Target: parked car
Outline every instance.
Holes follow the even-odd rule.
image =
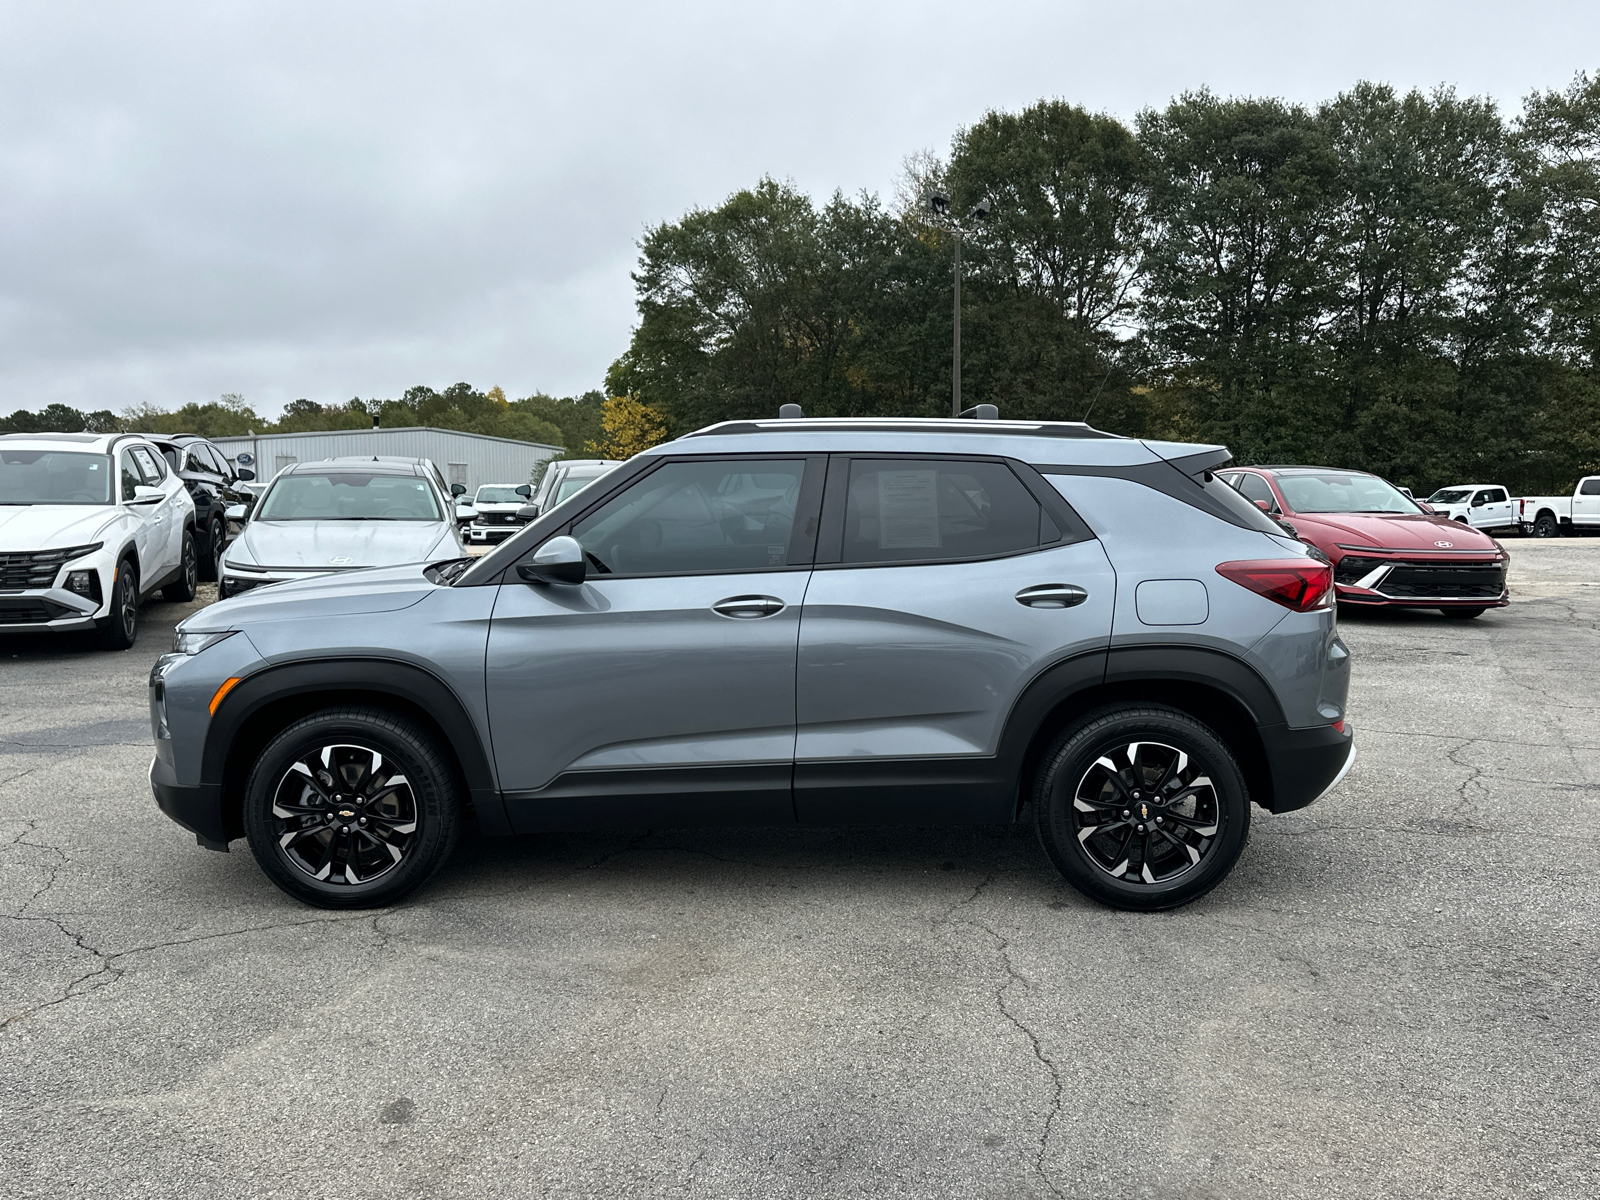
[[[1426,503],[1434,512],[1475,528],[1489,530],[1516,530],[1519,526],[1514,504],[1505,486],[1489,484],[1467,484],[1441,488],[1428,498]]]
[[[1510,602],[1505,580],[1509,556],[1493,538],[1444,515],[1427,511],[1380,477],[1363,472],[1308,466],[1263,466],[1223,471],[1220,476],[1263,511],[1280,520],[1332,562],[1338,603],[1364,607],[1424,607],[1440,609],[1446,616],[1469,619]]]
[[[549,464],[537,490],[521,511],[530,519],[550,510],[608,473],[619,464],[617,460],[574,460],[560,459]]]
[[[247,511],[254,503],[256,496],[242,485],[256,478],[252,469],[235,467],[211,442],[194,435],[147,435],[149,441],[157,447],[190,494],[195,506],[196,547],[200,565],[200,579],[217,581],[222,556],[229,537],[228,508],[243,503]]]
[[[179,477],[168,468],[159,449],[140,434],[49,433],[0,435],[0,631],[21,633],[97,631],[101,646],[123,650],[135,643],[139,602],[159,589],[169,601],[188,602],[194,598],[198,573],[194,503]]]
[[[1012,823],[1028,810],[1055,865],[1087,896],[1129,910],[1168,908],[1199,897],[1227,875],[1245,842],[1253,804],[1276,814],[1309,805],[1341,779],[1354,755],[1345,709],[1350,657],[1337,632],[1329,565],[1210,473],[1229,459],[1226,448],[1119,439],[1078,424],[988,420],[786,420],[725,422],[635,456],[477,560],[381,569],[280,586],[208,608],[185,621],[152,675],[153,787],[161,808],[213,850],[243,836],[277,885],[310,904],[347,908],[394,903],[439,869],[469,816],[489,835],[616,826]],[[251,527],[272,517],[281,476]]]
[[[463,556],[464,552],[450,497],[441,490],[441,482],[419,462],[370,459],[338,459],[292,465],[279,472],[225,555],[218,597],[232,597],[262,585],[402,563],[421,563]],[[229,516],[238,520],[246,514],[234,509]]]
[[[1537,537],[1551,537],[1577,534],[1600,530],[1600,474],[1581,478],[1571,496],[1522,497],[1515,500],[1518,521],[1523,531]]]
[[[470,503],[474,514],[466,530],[468,541],[473,544],[493,544],[504,540],[526,524],[527,519],[519,513],[528,504],[532,489],[528,484],[481,484]]]

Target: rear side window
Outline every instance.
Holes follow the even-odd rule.
[[[1579,489],[1579,494],[1586,495],[1600,495],[1600,477],[1585,479]]]
[[[855,460],[851,463],[841,559],[845,563],[912,563],[995,556],[1030,549],[1041,544],[1041,525],[1048,520],[1037,501],[1009,468],[1002,463],[899,459],[891,460]],[[1052,525],[1043,532],[1053,541],[1059,534]]]
[[[1215,502],[1239,518],[1235,523],[1244,527],[1276,535],[1282,535],[1283,529],[1241,492],[1246,478],[1260,478],[1244,475],[1238,480],[1240,491],[1219,476],[1208,475],[1204,478],[1196,481]],[[1268,497],[1272,496],[1268,489]]]
[[[144,483],[150,486],[158,486],[166,476],[166,469],[159,455],[153,454],[145,447],[135,446],[130,451],[144,478]]]

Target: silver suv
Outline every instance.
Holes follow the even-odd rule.
[[[1126,440],[1080,425],[1006,420],[786,420],[721,423],[636,456],[481,559],[365,571],[273,588],[215,605],[187,619],[151,676],[155,795],[162,809],[214,850],[244,836],[267,873],[289,894],[328,908],[389,904],[419,886],[444,863],[465,821],[490,835],[617,826],[1011,823],[1029,811],[1045,848],[1069,882],[1106,905],[1145,910],[1182,905],[1216,886],[1240,855],[1254,805],[1275,813],[1306,806],[1338,782],[1354,757],[1345,708],[1350,662],[1336,629],[1329,565],[1215,476],[1226,448]]]

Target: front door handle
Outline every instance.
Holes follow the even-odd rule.
[[[761,595],[747,595],[727,598],[712,605],[712,611],[724,616],[737,619],[754,619],[773,615],[783,610],[786,606],[784,602],[776,597]]]
[[[1037,608],[1067,608],[1077,606],[1088,599],[1088,592],[1080,586],[1071,584],[1042,584],[1025,588],[1016,593],[1015,600],[1024,605]]]

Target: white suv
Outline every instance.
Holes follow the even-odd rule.
[[[168,601],[187,602],[196,594],[195,504],[178,476],[170,470],[158,449],[138,434],[51,434],[0,435],[0,633],[64,632],[97,629],[102,646],[123,650],[134,643],[139,601],[159,588]]]

